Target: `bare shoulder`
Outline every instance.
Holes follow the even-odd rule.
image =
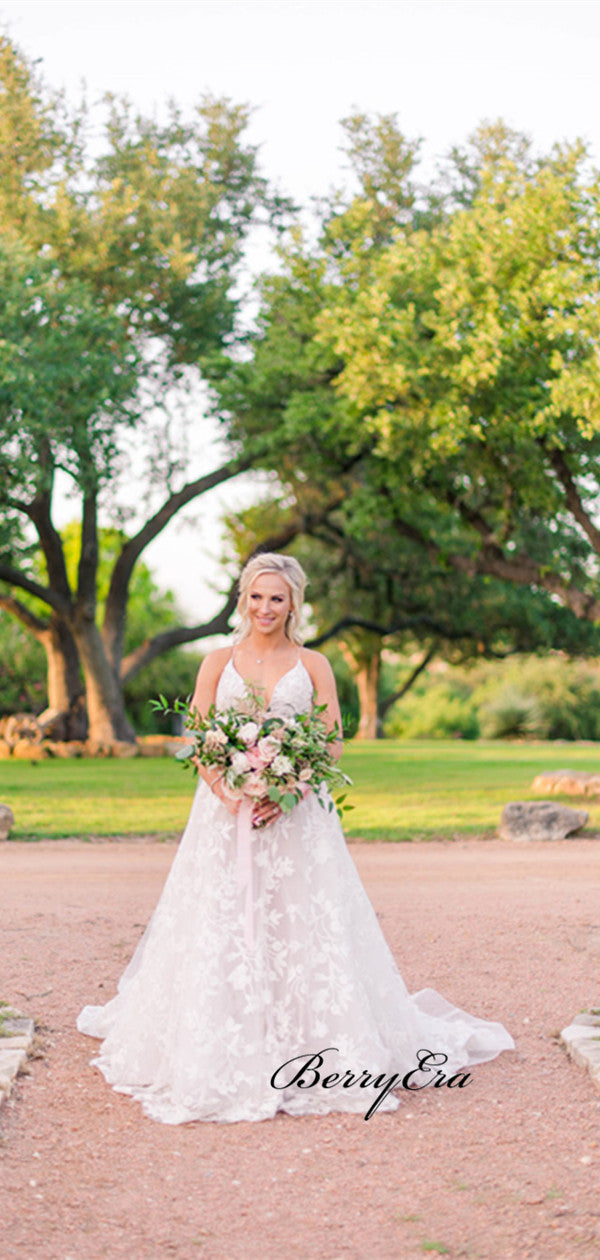
[[[213,667],[218,666],[222,667],[227,661],[231,657],[233,649],[231,645],[229,645],[221,648],[215,649],[208,653],[204,659],[212,664]]]
[[[199,675],[204,679],[214,678],[219,676],[232,654],[232,647],[225,647],[212,650],[204,657],[199,670]]]
[[[329,661],[325,655],[315,650],[302,647],[301,650],[301,659],[316,686],[334,681],[333,671]]]

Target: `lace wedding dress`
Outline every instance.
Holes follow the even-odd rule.
[[[81,1032],[104,1041],[93,1062],[115,1089],[139,1100],[148,1116],[163,1122],[264,1120],[281,1110],[293,1115],[366,1111],[375,1095],[359,1083],[321,1085],[325,1074],[404,1074],[417,1068],[419,1050],[448,1055],[443,1070],[447,1077],[515,1045],[503,1025],[478,1019],[454,1007],[429,988],[410,996],[389,950],[345,844],[337,814],[323,808],[313,793],[272,825],[252,832],[253,945],[249,949],[244,932],[244,896],[236,881],[236,820],[200,778],[190,817],[156,909],[113,998],[106,1006],[85,1006],[76,1023]],[[269,710],[281,716],[310,709],[313,684],[301,660],[276,684]],[[291,1082],[297,1065],[271,1079],[288,1060],[303,1062],[325,1050],[319,1083],[307,1088]],[[230,659],[219,680],[216,704],[223,709],[244,695],[245,684]],[[381,1101],[381,1111],[398,1107],[398,1096],[391,1092]]]

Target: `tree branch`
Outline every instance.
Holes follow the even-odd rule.
[[[480,551],[475,555],[448,553],[411,524],[394,515],[393,520],[395,529],[401,534],[421,546],[433,561],[443,560],[452,567],[470,577],[477,575],[496,577],[514,584],[541,588],[554,595],[580,619],[595,621],[600,620],[600,600],[554,574],[545,571],[524,553],[514,553],[510,558],[506,556],[498,544],[492,540],[493,536],[489,526],[481,515],[457,501],[454,505],[467,523],[476,529],[482,540]]]
[[[50,624],[35,616],[29,609],[13,596],[0,594],[0,608],[12,615],[22,623],[38,640],[44,637],[45,633],[49,630]]]
[[[580,496],[562,451],[555,449],[547,452],[549,459],[556,474],[563,487],[568,508],[589,539],[596,553],[600,555],[600,531],[594,524],[584,507]]]
[[[79,607],[86,618],[91,621],[95,620],[96,600],[96,585],[98,562],[97,503],[97,496],[95,491],[84,494],[83,507],[80,555],[78,569],[78,585],[77,598]]]
[[[51,515],[52,505],[52,483],[54,468],[51,451],[48,443],[42,442],[39,450],[40,466],[47,471],[49,479],[48,488],[39,490],[26,510],[27,514],[36,528],[46,562],[50,587],[71,607],[71,591],[67,576],[63,545],[60,535],[54,526]]]
[[[176,493],[170,495],[160,508],[124,546],[114,567],[106,603],[102,636],[106,650],[115,668],[120,669],[126,618],[128,588],[134,566],[142,552],[162,531],[180,509],[199,496],[251,467],[251,460],[231,460],[223,466],[189,483]]]
[[[230,630],[230,619],[237,602],[237,580],[232,586],[221,609],[210,621],[191,627],[175,627],[160,633],[142,643],[124,658],[121,663],[120,678],[122,685],[126,684],[157,657],[173,647],[217,634],[227,634]]]
[[[416,681],[420,674],[424,671],[436,652],[438,647],[438,641],[434,640],[426,652],[422,660],[413,670],[408,678],[400,688],[390,696],[385,699],[379,706],[379,717],[383,719],[388,710],[410,690]]]
[[[225,634],[230,632],[230,619],[237,603],[238,591],[238,579],[231,586],[221,610],[209,621],[193,627],[174,627],[157,635],[141,644],[122,660],[120,674],[122,685],[130,680],[155,658],[173,647],[217,634]],[[242,568],[253,555],[268,551],[276,551],[287,545],[302,532],[310,533],[311,527],[344,502],[344,495],[341,491],[318,513],[302,513],[292,518],[277,532],[262,540],[260,544],[249,552],[242,564]]]
[[[70,601],[66,599],[56,592],[27,577],[11,566],[6,564],[0,564],[0,580],[7,582],[11,586],[15,586],[40,599],[67,621],[71,611]]]
[[[349,628],[365,629],[385,638],[401,632],[421,628],[425,628],[430,630],[439,637],[450,640],[464,639],[468,637],[465,631],[459,632],[443,626],[426,615],[420,615],[399,619],[389,626],[368,619],[349,616],[342,617],[330,627],[312,639],[307,641],[307,646],[315,648]]]

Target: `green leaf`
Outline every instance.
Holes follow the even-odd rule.
[[[185,762],[195,755],[196,751],[195,745],[190,743],[182,746],[175,751],[175,758],[179,761]]]

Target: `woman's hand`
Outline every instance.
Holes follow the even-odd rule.
[[[217,790],[217,794],[225,807],[234,817],[237,816],[240,807],[240,803],[239,799],[235,799],[229,798]]]
[[[204,766],[195,758],[190,759],[196,762],[199,773],[204,779],[207,784],[229,812],[236,817],[240,807],[240,799],[229,796],[223,788],[222,777],[220,774],[214,775],[214,768]]]
[[[253,828],[260,828],[271,824],[282,816],[282,811],[278,804],[265,797],[258,801],[253,809],[252,818],[252,824]]]

